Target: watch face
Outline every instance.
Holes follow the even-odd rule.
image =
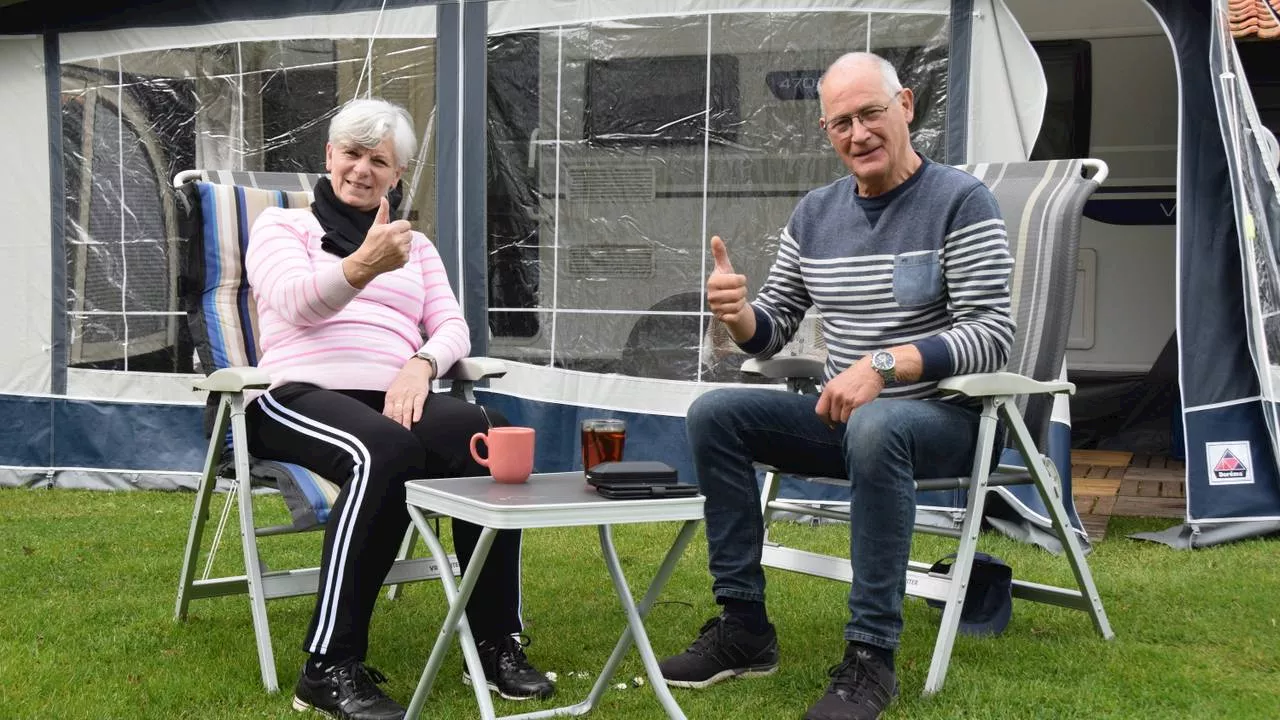
[[[887,370],[894,367],[894,356],[890,353],[886,351],[877,351],[872,357],[872,367],[879,370]]]

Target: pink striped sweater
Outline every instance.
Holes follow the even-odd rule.
[[[415,230],[410,260],[402,269],[380,275],[359,291],[345,280],[340,258],[321,248],[324,231],[309,209],[267,208],[252,227],[245,265],[257,305],[261,352],[258,366],[270,374],[273,387],[289,382],[305,382],[332,389],[385,391],[410,357],[421,348],[436,358],[441,375],[470,351],[469,330],[447,278],[441,259],[433,244]]]

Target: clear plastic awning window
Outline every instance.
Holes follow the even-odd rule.
[[[781,231],[801,196],[846,174],[819,126],[818,77],[833,60],[848,51],[871,50],[891,60],[916,99],[912,141],[922,153],[942,161],[952,126],[968,129],[965,152],[987,160],[1025,159],[1039,130],[1045,83],[1030,46],[1000,2],[976,2],[972,58],[950,58],[950,3],[942,0],[877,0],[835,5],[800,3],[585,0],[550,3],[496,0],[487,3],[487,75],[461,73],[460,83],[486,82],[487,148],[486,194],[462,202],[487,205],[486,237],[458,238],[463,254],[487,253],[489,355],[547,366],[688,381],[737,380],[742,354],[710,324],[704,301],[711,235],[724,237],[736,268],[757,289],[772,265]],[[74,33],[60,39],[69,364],[74,368],[176,373],[196,372],[180,302],[181,245],[172,182],[177,173],[194,169],[322,173],[326,123],[341,103],[361,93],[382,96],[407,106],[420,136],[421,156],[409,167],[411,220],[430,237],[436,236],[436,5],[389,10],[117,33]],[[946,117],[954,65],[1003,81],[969,83],[968,118]],[[446,119],[454,123],[461,109],[450,106]],[[479,37],[463,32],[463,46]]]
[[[137,52],[65,62],[61,67],[61,111],[64,172],[69,366],[79,368],[168,373],[195,371],[192,345],[180,303],[180,266],[185,249],[177,231],[177,197],[171,185],[177,173],[194,169],[323,173],[328,121],[344,100],[371,93],[407,107],[421,138],[422,155],[410,164],[411,219],[431,237],[435,227],[434,143],[428,137],[435,111],[435,42],[433,38],[350,38],[231,42],[178,49]]]
[[[1217,22],[1212,36],[1210,62],[1213,77],[1218,81],[1215,87],[1219,121],[1228,159],[1244,275],[1246,315],[1250,346],[1259,380],[1273,446],[1280,457],[1280,296],[1280,166],[1280,152],[1275,137],[1262,123],[1231,35],[1227,9],[1219,5]]]
[[[742,355],[729,340],[712,333],[704,302],[711,235],[724,238],[735,268],[754,291],[767,275],[791,211],[805,193],[847,174],[819,126],[818,80],[828,65],[845,52],[870,49],[892,61],[917,100],[912,136],[918,151],[935,158],[943,158],[949,37],[947,7],[932,11],[884,9],[696,12],[609,20],[566,19],[559,25],[516,28],[515,13],[531,4],[491,3],[488,48],[488,242],[490,355],[563,368],[692,381],[737,380]]]

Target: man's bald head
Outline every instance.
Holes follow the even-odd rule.
[[[867,52],[850,52],[839,57],[828,67],[819,80],[819,96],[821,101],[824,87],[829,79],[842,78],[867,69],[873,69],[879,73],[883,81],[886,94],[893,96],[902,89],[896,70],[891,63],[875,53]]]

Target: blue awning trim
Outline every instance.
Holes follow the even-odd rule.
[[[477,390],[477,400],[487,408],[501,412],[512,425],[530,426],[536,428],[535,472],[556,472],[582,469],[580,437],[580,422],[589,418],[620,418],[627,423],[624,458],[630,460],[660,460],[677,469],[680,481],[692,484],[695,480],[686,435],[684,418],[619,411],[523,399],[491,391]]]
[[[197,472],[203,464],[207,443],[202,432],[202,407],[187,405],[122,403],[61,398],[0,395],[0,415],[7,421],[0,425],[0,465],[39,468],[73,468],[142,471]]]
[[[1116,225],[1136,225],[1147,226],[1160,225],[1171,226],[1176,225],[1177,215],[1177,205],[1174,197],[1162,198],[1109,198],[1103,197],[1087,200],[1083,212],[1083,216],[1096,221]]]
[[[6,395],[0,395],[0,416],[6,419],[0,425],[0,465],[23,467],[48,467],[53,447],[53,423],[51,411],[52,400],[48,398]]]
[[[1189,521],[1280,517],[1280,480],[1263,410],[1263,400],[1194,411],[1185,413],[1187,487],[1186,491]]]

